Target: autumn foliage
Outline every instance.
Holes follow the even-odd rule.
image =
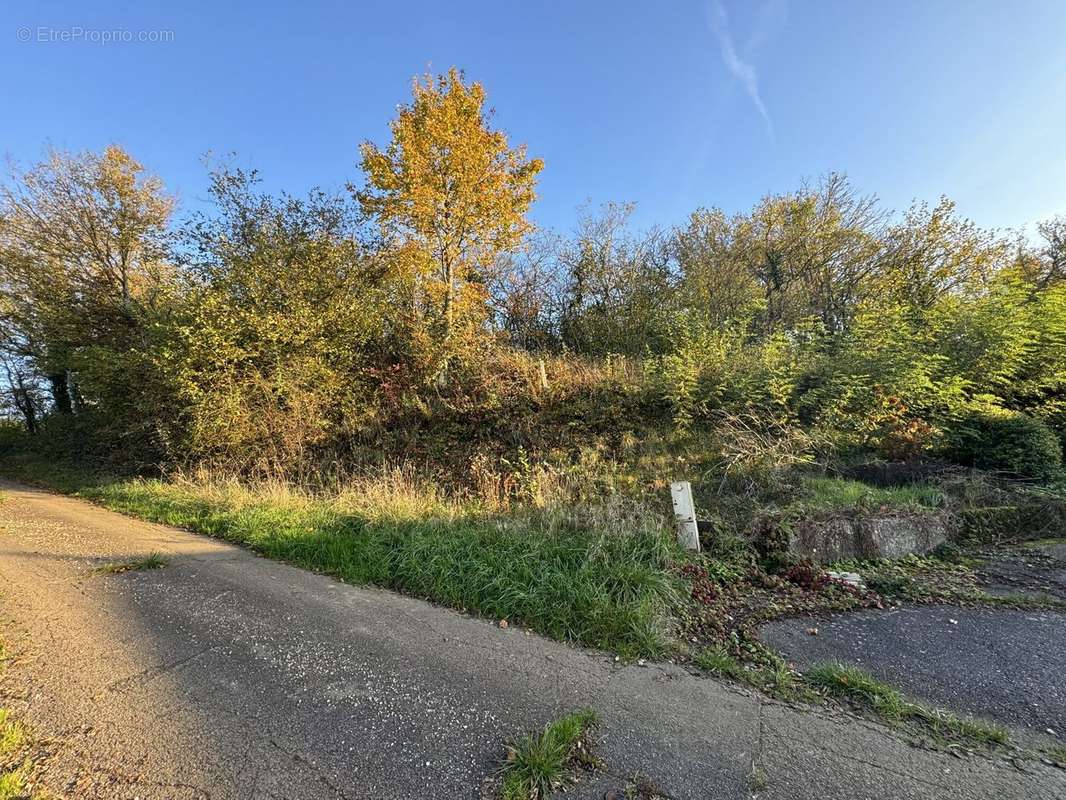
[[[467,85],[458,69],[447,74],[414,80],[412,104],[402,107],[391,125],[392,139],[384,151],[368,141],[362,145],[362,168],[367,178],[365,187],[355,193],[362,208],[374,218],[391,252],[392,267],[400,279],[404,303],[435,367],[443,367],[449,359],[466,349],[484,328],[487,318],[488,285],[500,255],[515,250],[532,227],[524,215],[535,198],[535,179],[544,164],[538,159],[527,160],[524,147],[510,148],[504,133],[488,128],[484,89],[478,82]]]
[[[212,208],[183,214],[155,176],[117,145],[100,154],[51,152],[41,164],[13,173],[0,192],[0,331],[8,413],[53,449],[149,469],[162,464],[208,464],[304,479],[381,462],[413,461],[486,488],[499,502],[543,500],[543,487],[577,472],[607,476],[617,485],[672,470],[664,453],[734,481],[779,467],[863,456],[897,460],[945,459],[1036,480],[1059,480],[1066,427],[1066,220],[1044,221],[1038,242],[981,229],[959,215],[948,199],[893,215],[838,175],[763,200],[744,214],[703,207],[673,229],[635,230],[630,203],[583,209],[569,234],[535,229],[529,216],[543,164],[493,126],[484,87],[454,70],[414,80],[411,100],[397,110],[388,143],[361,145],[361,177],[346,192],[264,193],[255,173],[218,165],[211,173]],[[651,451],[659,461],[626,471]]]

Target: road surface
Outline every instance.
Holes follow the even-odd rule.
[[[1059,743],[1066,745],[1066,614],[1048,611],[962,608],[945,605],[931,605],[837,615],[824,619],[797,618],[775,621],[762,630],[761,638],[803,668],[811,663],[835,660],[857,665],[916,697],[942,707],[995,719],[1008,725],[1028,728],[1041,735],[1050,730]],[[806,634],[813,624],[818,630],[817,637]]]
[[[43,782],[60,797],[156,800],[325,799],[405,800],[487,797],[505,742],[577,708],[592,707],[600,714],[599,749],[608,771],[568,791],[567,798],[600,798],[638,772],[676,800],[723,798],[993,798],[1061,798],[1066,796],[1066,772],[1032,761],[944,753],[916,748],[886,728],[839,713],[794,709],[670,665],[632,665],[391,593],[346,585],[198,535],[130,519],[79,501],[5,483],[0,508],[0,604],[4,638],[15,659],[4,676],[4,704],[24,716],[47,747]],[[155,550],[171,559],[165,569],[108,575],[91,572],[106,560],[134,558]]]

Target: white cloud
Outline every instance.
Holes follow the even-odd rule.
[[[727,12],[719,0],[710,0],[706,7],[707,25],[718,41],[723,62],[728,71],[742,86],[763,119],[771,136],[773,135],[773,124],[768,111],[761,97],[757,73],[752,64],[742,59],[738,53],[730,30]]]

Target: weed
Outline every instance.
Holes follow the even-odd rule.
[[[816,591],[821,589],[830,578],[825,570],[813,564],[809,561],[801,561],[788,569],[783,575],[784,579],[809,591]]]
[[[899,559],[887,560],[848,561],[835,563],[832,568],[839,571],[857,572],[863,576],[869,588],[885,597],[912,602],[961,602],[979,592],[976,574],[970,566],[960,563],[952,563],[933,556],[909,555]]]
[[[869,589],[889,599],[918,603],[948,603],[967,606],[1002,607],[1029,609],[1066,610],[1066,601],[1039,591],[1012,592],[1003,594],[990,594],[981,588],[977,567],[983,565],[987,560],[1018,552],[1027,552],[1023,546],[1012,545],[974,553],[965,551],[956,553],[945,559],[942,554],[925,556],[909,555],[899,559],[836,562],[831,568],[841,571],[859,572],[863,576]]]
[[[765,622],[784,615],[840,611],[883,606],[882,598],[876,594],[828,578],[823,569],[810,564],[795,564],[783,576],[767,573],[750,548],[744,553],[733,554],[726,562],[702,554],[693,558],[678,571],[688,584],[690,601],[680,613],[685,639],[697,645],[693,650],[700,651],[694,660],[710,671],[786,694],[806,691],[803,687],[795,687],[791,671],[778,655],[759,640],[758,629]]]
[[[716,675],[750,686],[782,700],[793,701],[815,701],[819,699],[805,684],[798,680],[794,672],[780,659],[772,660],[768,663],[756,663],[746,664],[731,655],[723,646],[712,646],[704,649],[693,658],[693,663],[699,668]]]
[[[21,767],[0,772],[0,800],[19,800],[25,797],[26,791],[26,779],[28,771],[28,764]]]
[[[713,646],[704,649],[695,656],[693,660],[696,665],[706,671],[720,676],[738,680],[744,680],[747,671],[741,663],[731,655],[725,648],[718,646]]]
[[[1059,765],[1066,766],[1066,745],[1060,745],[1047,748],[1045,751],[1048,757]]]
[[[595,722],[595,713],[586,710],[571,714],[546,726],[543,732],[529,735],[507,748],[507,760],[503,770],[502,800],[544,800],[560,787],[575,766],[594,768],[599,762],[590,754],[587,739],[590,728]]]
[[[0,764],[14,764],[17,755],[25,746],[27,739],[27,731],[21,722],[12,718],[8,710],[0,707]],[[25,796],[25,783],[31,765],[28,761],[20,766],[14,768],[0,769],[0,800],[14,800]]]
[[[828,663],[814,666],[806,672],[806,679],[816,687],[824,689],[833,695],[845,697],[872,709],[882,716],[895,720],[902,719],[905,711],[905,701],[899,692],[859,668],[838,663]]]
[[[118,574],[133,571],[161,569],[169,563],[167,559],[158,553],[153,552],[140,559],[108,563],[94,569],[94,572],[102,574]]]
[[[1008,743],[1009,735],[1005,728],[990,722],[957,716],[944,710],[932,708],[907,700],[899,691],[859,668],[838,663],[827,663],[814,666],[805,673],[806,680],[816,687],[831,695],[847,699],[892,721],[909,721],[918,723],[937,737],[957,739],[973,744],[1000,745]]]
[[[0,758],[8,758],[22,747],[26,740],[26,731],[21,722],[12,718],[8,710],[0,708]]]
[[[1047,538],[1039,539],[1023,542],[1019,545],[1026,550],[1039,550],[1047,547],[1066,544],[1066,538],[1057,537],[1059,538]]]
[[[977,605],[992,607],[1000,607],[1026,609],[1044,609],[1066,611],[1066,601],[1052,595],[1042,592],[1010,592],[1002,594],[995,594],[979,591],[966,598]]]
[[[1004,727],[988,721],[972,718],[958,716],[942,709],[936,709],[913,703],[908,703],[907,708],[909,717],[920,721],[937,736],[941,738],[954,738],[970,742],[991,745],[1005,745],[1009,739],[1009,732]]]
[[[608,792],[605,796],[605,800],[668,800],[670,796],[645,776],[638,772],[627,779],[622,789]]]
[[[768,776],[764,769],[753,763],[751,771],[749,775],[749,786],[753,792],[761,791],[767,787],[769,782]]]

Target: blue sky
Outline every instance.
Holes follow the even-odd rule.
[[[188,208],[202,202],[206,182],[202,155],[236,151],[238,164],[259,167],[272,188],[338,187],[358,177],[357,148],[361,140],[385,141],[388,121],[407,96],[412,75],[457,65],[485,84],[499,125],[546,162],[534,217],[542,224],[569,229],[579,204],[636,200],[640,225],[673,224],[701,205],[743,211],[765,193],[794,189],[802,179],[836,169],[895,209],[946,194],[982,226],[1018,226],[1066,211],[1066,1],[1050,0],[707,1],[496,0],[492,2],[143,2],[7,3],[0,10],[1,150],[23,163],[40,157],[46,142],[70,149],[98,148],[118,141],[160,175]],[[172,31],[169,42],[84,42],[112,31]]]

